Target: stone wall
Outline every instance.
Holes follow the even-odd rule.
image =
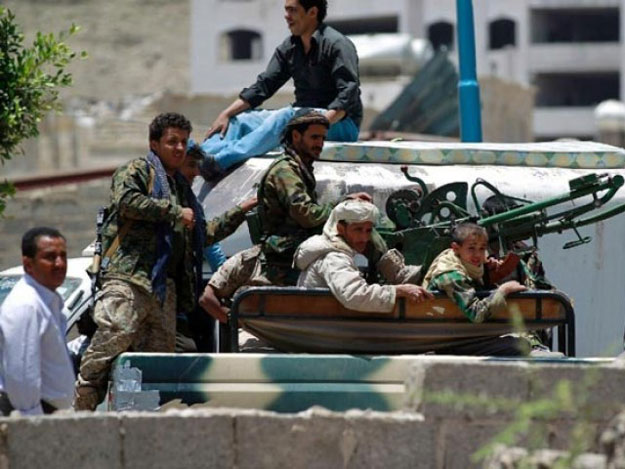
[[[69,257],[79,256],[82,250],[95,239],[95,222],[98,209],[107,202],[110,185],[110,178],[103,178],[92,181],[32,190],[18,191],[14,199],[10,200],[0,224],[0,270],[21,264],[20,241],[24,232],[30,228],[43,225],[55,227],[66,237]]]
[[[599,438],[616,412],[623,407],[623,390],[625,386],[625,368],[618,362],[600,365],[592,362],[493,362],[451,358],[423,358],[416,361],[407,383],[406,411],[385,413],[359,410],[335,413],[317,407],[297,414],[280,414],[258,410],[212,409],[169,410],[164,413],[143,413],[59,414],[50,417],[28,418],[13,417],[0,419],[0,468],[40,468],[50,469],[74,467],[107,468],[188,468],[192,467],[231,468],[412,468],[463,469],[482,466],[472,455],[500,431],[525,415],[524,405],[560,395],[566,412],[535,414],[529,436],[512,439],[512,443],[556,449],[570,449],[578,423],[585,423],[589,444],[583,450],[597,452],[601,450]],[[566,379],[571,383],[574,394],[568,401],[561,388]],[[443,405],[434,398],[452,392],[457,400]],[[483,402],[481,406],[459,405],[464,395]],[[516,407],[502,407],[502,401],[517,399],[521,403]],[[622,448],[622,430],[610,446]]]

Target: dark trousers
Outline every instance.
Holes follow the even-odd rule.
[[[0,392],[0,411],[3,416],[9,416],[13,410],[15,410],[10,401],[7,394],[4,392]],[[41,400],[41,404],[44,414],[52,414],[58,409],[45,401]]]

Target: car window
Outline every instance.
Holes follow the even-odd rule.
[[[0,305],[3,303],[6,297],[22,276],[2,276],[0,279]]]
[[[0,276],[0,305],[3,303],[6,297],[15,285],[22,277],[21,275],[12,275],[8,276]],[[74,291],[79,287],[82,281],[81,279],[72,277],[67,277],[61,286],[57,290],[65,302],[69,298]]]

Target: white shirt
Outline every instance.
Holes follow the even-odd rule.
[[[23,278],[15,285],[0,308],[0,390],[6,392],[13,407],[26,415],[40,415],[44,413],[39,401],[43,400],[58,408],[67,408],[71,406],[75,379],[71,361],[64,341],[66,322],[62,313],[63,301],[59,294],[41,285],[28,274],[24,274]]]

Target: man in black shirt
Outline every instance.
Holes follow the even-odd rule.
[[[295,100],[293,107],[321,108],[331,124],[327,139],[337,141],[357,141],[359,128],[362,118],[362,105],[360,96],[357,52],[353,43],[339,32],[323,23],[327,10],[327,0],[285,0],[285,19],[292,35],[277,47],[265,71],[259,75],[255,83],[241,92],[238,99],[220,113],[206,134],[207,140],[201,145],[204,151],[213,155],[219,167],[224,169],[251,156],[261,154],[278,146],[281,131],[295,112],[292,107],[271,111],[244,112],[257,107],[274,94],[292,77],[295,87]],[[236,140],[236,145],[229,145],[227,140]]]

